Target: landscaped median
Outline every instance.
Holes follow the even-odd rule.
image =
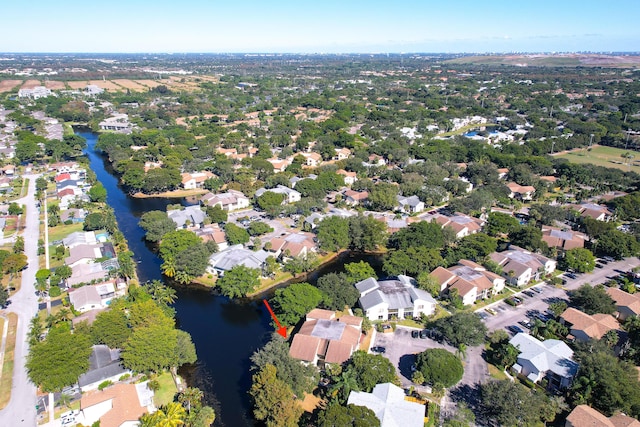
[[[18,316],[14,313],[8,313],[6,317],[0,318],[0,332],[3,332],[6,322],[8,322],[6,337],[2,335],[2,345],[4,349],[4,352],[2,360],[2,367],[0,381],[0,410],[6,407],[10,400],[11,396],[14,361],[14,357]]]

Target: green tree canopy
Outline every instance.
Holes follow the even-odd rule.
[[[168,217],[166,212],[160,211],[147,211],[140,218],[139,225],[146,231],[145,240],[153,242],[159,242],[165,234],[176,230],[176,223]]]
[[[311,309],[318,307],[324,298],[323,292],[317,288],[307,283],[294,283],[285,288],[279,289],[275,291],[275,295],[271,300],[274,310],[277,314],[279,319],[283,325],[295,326]]]
[[[504,213],[498,212],[491,212],[488,217],[487,223],[485,227],[486,233],[491,236],[498,236],[501,234],[508,234],[520,227],[519,221],[514,217],[510,215]]]
[[[217,280],[216,284],[222,294],[228,297],[233,298],[243,297],[257,288],[260,283],[259,278],[260,274],[259,270],[240,265],[236,265]]]
[[[250,236],[247,230],[232,223],[227,223],[224,227],[225,234],[228,242],[232,245],[243,244],[249,242]]]
[[[589,284],[585,284],[576,290],[570,293],[570,305],[590,315],[598,313],[609,314],[613,314],[616,310],[616,305],[612,298],[606,293],[606,288],[602,285],[592,286]]]
[[[473,346],[481,344],[487,331],[486,327],[479,316],[475,313],[459,312],[449,317],[441,318],[434,322],[433,326],[440,331],[443,335],[454,347],[458,347],[462,344],[469,346]]]
[[[361,261],[356,263],[348,263],[344,265],[346,276],[346,281],[350,284],[354,284],[370,277],[377,278],[375,271],[367,261]]]
[[[368,408],[351,404],[344,406],[337,403],[332,403],[325,409],[320,412],[318,418],[318,426],[321,427],[380,427],[380,421],[372,410]]]
[[[174,366],[178,366],[177,353],[177,330],[166,325],[158,324],[153,325],[138,327],[133,332],[123,347],[121,356],[124,366],[136,372],[160,372]]]
[[[45,392],[53,392],[60,391],[65,387],[70,386],[77,382],[79,376],[87,371],[89,367],[89,357],[91,353],[91,341],[88,335],[80,333],[71,334],[69,322],[62,322],[52,327],[44,341],[34,343],[31,347],[26,363],[26,367],[29,377],[33,383],[38,385]]]
[[[412,223],[407,227],[400,230],[392,235],[389,240],[389,247],[397,249],[406,249],[410,247],[424,247],[432,249],[441,249],[445,244],[445,240],[442,228],[437,222],[419,221],[421,222]]]
[[[548,400],[543,393],[530,390],[519,383],[506,380],[500,381],[490,381],[480,386],[481,406],[483,413],[490,419],[501,426],[532,426],[544,421],[545,408],[548,404]]]
[[[122,348],[131,335],[132,331],[129,326],[127,316],[123,310],[113,308],[102,312],[97,315],[95,320],[91,326],[91,335],[94,343],[99,344],[104,344],[113,349],[118,348]]]
[[[389,382],[398,384],[395,368],[387,358],[379,354],[371,354],[358,350],[353,354],[351,360],[347,363],[346,371],[355,376],[359,389],[370,393],[376,384]]]
[[[416,359],[416,368],[423,374],[424,380],[428,383],[435,385],[440,385],[446,388],[453,386],[461,380],[464,370],[461,362],[458,357],[444,349],[435,348],[437,349],[428,349],[418,355]]]
[[[317,287],[324,294],[323,305],[327,308],[333,310],[343,310],[347,306],[351,308],[354,306],[360,295],[358,291],[353,284],[344,273],[329,273],[317,279]]]
[[[319,247],[323,250],[332,252],[349,247],[351,241],[349,233],[349,221],[348,219],[335,216],[331,216],[322,220],[317,227],[317,235]]]
[[[190,247],[199,245],[201,242],[201,238],[191,231],[180,229],[182,230],[174,230],[167,233],[163,236],[159,248],[159,254],[163,260],[173,259],[175,260],[178,254]]]
[[[253,375],[251,388],[249,392],[253,402],[253,412],[256,419],[265,422],[266,425],[272,427],[297,427],[299,418],[302,414],[303,410],[299,403],[294,399],[292,390],[288,385],[281,380],[277,378],[277,368],[271,364],[267,364],[254,375]]]
[[[595,258],[590,250],[583,248],[574,248],[566,251],[562,263],[565,269],[571,269],[579,273],[584,273],[593,271],[596,263]]]

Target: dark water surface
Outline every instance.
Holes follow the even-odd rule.
[[[190,386],[199,387],[205,394],[205,401],[214,407],[217,415],[215,426],[246,427],[254,426],[248,394],[251,383],[249,356],[266,343],[273,332],[269,316],[260,298],[255,300],[231,301],[225,297],[214,294],[207,290],[188,287],[178,287],[175,307],[178,327],[191,334],[198,356],[196,365],[183,368],[180,372]],[[166,211],[167,205],[179,203],[185,205],[194,203],[182,198],[149,198],[139,199],[128,196],[119,185],[110,163],[99,153],[93,150],[99,135],[87,129],[77,128],[75,133],[86,138],[88,147],[86,153],[90,161],[90,166],[107,191],[107,202],[114,209],[119,228],[125,236],[137,262],[137,273],[141,282],[157,279],[162,280],[160,269],[161,261],[144,241],[144,232],[138,225],[139,217],[147,211],[156,210]],[[380,257],[372,255],[352,255],[344,253],[335,261],[310,274],[307,280],[314,285],[318,277],[324,274],[343,271],[344,264],[349,262],[368,261],[378,270],[380,266]]]

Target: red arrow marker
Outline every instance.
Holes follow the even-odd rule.
[[[271,316],[274,320],[278,328],[277,329],[277,333],[284,337],[286,340],[287,336],[287,329],[281,325],[272,309],[266,299],[262,299]]]

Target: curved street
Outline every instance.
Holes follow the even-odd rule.
[[[11,304],[2,312],[7,313],[16,313],[18,317],[11,398],[9,404],[0,411],[0,426],[36,426],[36,387],[28,378],[25,366],[28,349],[27,337],[30,321],[38,312],[38,299],[35,293],[35,275],[38,269],[37,247],[39,236],[39,215],[35,199],[35,181],[39,175],[25,175],[24,179],[29,179],[28,191],[27,195],[16,202],[25,206],[26,210],[24,221],[25,227],[22,234],[25,242],[25,254],[28,258],[28,266],[22,273],[21,289],[10,298]]]

